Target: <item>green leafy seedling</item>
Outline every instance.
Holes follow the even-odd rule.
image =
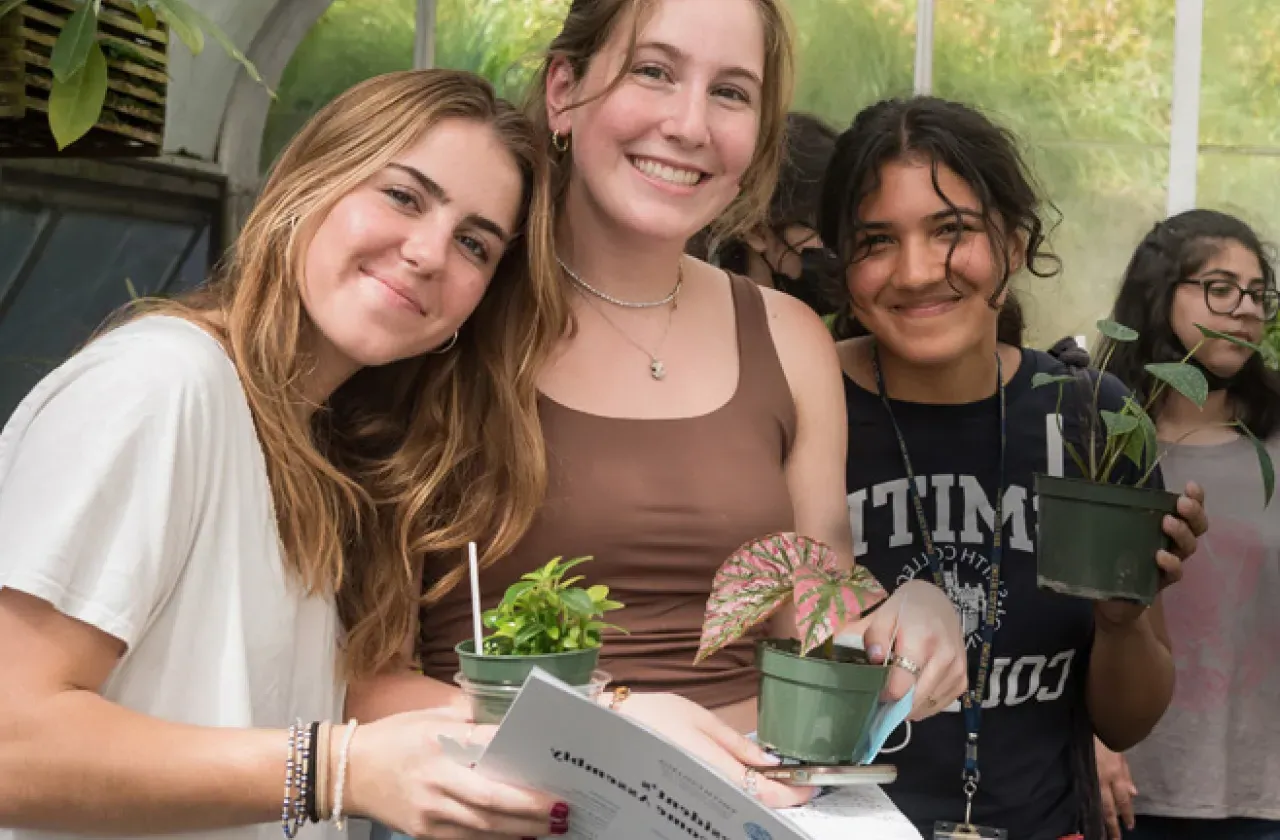
[[[1129,396],[1119,412],[1100,410],[1098,403],[1102,375],[1097,377],[1092,390],[1093,411],[1088,414],[1086,427],[1087,447],[1083,454],[1073,442],[1063,439],[1066,450],[1085,478],[1096,483],[1110,483],[1113,472],[1120,458],[1126,458],[1143,471],[1137,486],[1145,485],[1161,459],[1154,424],[1149,412],[1159,399],[1171,388],[1198,406],[1203,406],[1209,394],[1209,386],[1202,372],[1188,362],[1207,340],[1223,340],[1261,353],[1259,346],[1239,338],[1196,324],[1203,337],[1180,361],[1147,364],[1144,369],[1159,383],[1142,404]],[[1259,462],[1264,492],[1264,505],[1269,505],[1275,490],[1274,465],[1265,447],[1243,423],[1234,421],[1222,425],[1236,428],[1253,443]],[[1061,425],[1061,405],[1065,385],[1079,380],[1071,375],[1052,375],[1041,372],[1032,378],[1032,387],[1057,386],[1057,414]],[[1139,333],[1110,319],[1097,322],[1098,332],[1118,343],[1137,341]],[[1105,371],[1116,345],[1112,344],[1097,367],[1099,373]]]
[[[507,589],[502,600],[497,606],[482,613],[482,625],[491,632],[483,641],[484,655],[516,656],[549,654],[601,647],[603,631],[607,629],[624,630],[601,620],[606,612],[620,609],[625,605],[609,599],[609,587],[599,584],[583,588],[576,585],[584,579],[581,575],[566,577],[568,571],[593,558],[579,557],[567,560],[557,556],[542,567],[524,575]]]

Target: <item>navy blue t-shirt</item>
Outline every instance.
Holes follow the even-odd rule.
[[[1086,789],[1081,785],[1081,762],[1093,743],[1083,693],[1094,626],[1091,602],[1038,589],[1036,571],[1037,502],[1033,488],[1036,473],[1080,474],[1063,451],[1055,414],[1057,387],[1030,387],[1035,372],[1066,373],[1066,367],[1048,354],[1024,349],[1021,364],[1006,387],[1008,441],[999,615],[982,717],[979,757],[981,780],[972,820],[1003,829],[1018,840],[1052,840],[1080,830]],[[999,469],[998,396],[962,405],[930,405],[892,401],[894,415],[902,431],[936,548],[941,552],[944,587],[960,613],[970,661],[970,680],[973,685],[981,645],[977,631],[989,595],[991,536]],[[891,591],[914,577],[933,582],[893,428],[879,396],[844,378],[849,424],[847,490],[857,558]],[[964,721],[958,700],[942,713],[898,730],[885,745],[888,750],[906,741],[904,748],[878,760],[898,766],[899,776],[885,791],[928,838],[936,820],[963,822]],[[1063,410],[1066,437],[1072,439],[1079,407],[1091,404],[1084,391],[1068,385]],[[1127,392],[1117,379],[1106,374],[1100,388],[1100,408],[1118,411]],[[1126,468],[1119,480],[1134,482],[1137,469]]]

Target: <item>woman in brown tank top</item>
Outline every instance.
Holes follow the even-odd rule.
[[[555,556],[594,555],[585,572],[627,607],[610,617],[630,632],[607,637],[601,665],[636,692],[620,708],[735,776],[768,758],[738,733],[754,730],[757,681],[751,650],[765,627],[695,669],[693,662],[711,582],[720,563],[742,543],[778,530],[793,530],[824,540],[851,564],[852,538],[844,492],[846,432],[841,374],[833,342],[819,318],[801,302],[682,254],[688,238],[714,220],[721,235],[740,235],[764,216],[776,180],[793,58],[788,26],[777,0],[662,0],[637,20],[634,0],[575,0],[532,90],[532,116],[545,123],[559,180],[553,222],[576,323],[539,379],[548,472],[547,497],[537,519],[514,553],[486,564],[481,576],[483,606],[492,605],[519,575]],[[461,703],[450,681],[458,666],[453,646],[471,632],[469,594],[455,556],[427,560],[419,654],[427,679],[396,674],[353,688],[350,703],[363,718],[409,707]],[[962,644],[955,613],[944,593],[924,582],[905,587],[863,624],[870,653],[883,658],[902,597],[912,597],[910,617],[898,631],[896,652],[923,666],[919,693],[956,697],[965,687]],[[795,804],[808,793],[761,781],[759,793],[770,805]],[[912,685],[912,674],[895,668],[889,690],[900,697]],[[794,617],[780,616],[772,632],[794,636]]]

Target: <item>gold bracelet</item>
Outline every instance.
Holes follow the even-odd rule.
[[[629,688],[625,686],[619,686],[614,689],[608,708],[612,711],[616,711],[621,704],[629,697],[631,692]]]

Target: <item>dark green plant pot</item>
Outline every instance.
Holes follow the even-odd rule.
[[[1177,494],[1158,489],[1102,484],[1080,479],[1035,475],[1035,487],[1040,512],[1037,551],[1038,583],[1041,588],[1091,600],[1124,599],[1150,605],[1158,589],[1159,575],[1156,553],[1171,544],[1162,529],[1163,516],[1176,513]]]
[[[757,734],[758,742],[785,757],[819,763],[849,763],[873,720],[889,672],[885,666],[870,664],[862,651],[837,645],[835,651],[836,661],[819,658],[821,648],[806,657],[799,656],[797,640],[765,639],[757,645],[757,664],[761,672]]]
[[[461,675],[476,688],[468,692],[477,724],[491,724],[500,722],[513,702],[518,689],[536,667],[574,687],[588,686],[599,660],[600,648],[595,648],[551,654],[520,656],[477,656],[474,652],[474,642],[466,639],[454,648],[460,660]],[[494,688],[490,691],[484,690],[488,685]]]

